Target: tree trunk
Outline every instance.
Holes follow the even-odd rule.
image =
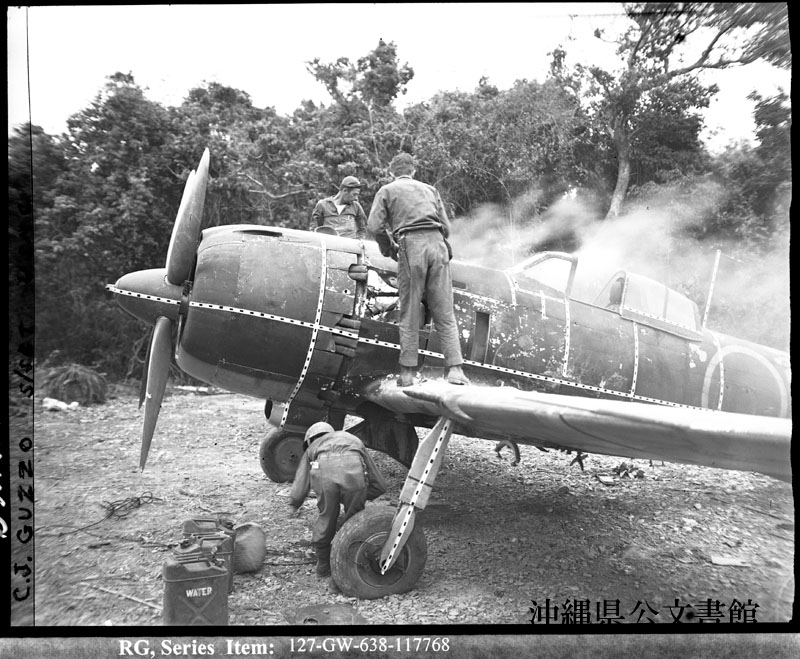
[[[615,131],[614,142],[617,151],[618,167],[617,181],[605,219],[608,220],[618,217],[623,202],[626,196],[629,184],[631,169],[631,144],[630,135],[625,131],[620,129]]]

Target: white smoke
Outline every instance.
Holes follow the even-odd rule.
[[[624,214],[614,220],[605,220],[576,196],[563,198],[542,213],[526,216],[520,212],[521,204],[513,204],[509,211],[493,205],[482,206],[469,216],[455,219],[451,239],[456,259],[499,269],[508,269],[542,247],[570,236],[575,238],[579,263],[572,296],[590,303],[618,270],[632,271],[663,282],[693,300],[698,306],[702,318],[712,280],[714,284],[712,302],[708,316],[708,328],[787,350],[789,346],[789,273],[788,238],[773,240],[774,249],[770,252],[755,253],[742,242],[704,242],[687,238],[687,229],[700,225],[719,201],[720,188],[701,183],[689,193],[668,191],[628,206]],[[717,251],[721,252],[718,268],[714,270]]]

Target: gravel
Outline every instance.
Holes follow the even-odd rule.
[[[315,501],[308,499],[297,518],[288,515],[288,484],[275,484],[262,475],[257,450],[266,427],[260,401],[232,394],[204,395],[174,391],[165,398],[145,472],[137,470],[142,417],[134,391],[122,389],[107,404],[63,412],[46,412],[35,402],[36,534],[35,625],[161,625],[162,565],[180,538],[183,520],[220,514],[236,525],[253,521],[266,532],[266,559],[260,571],[234,576],[235,590],[227,597],[230,626],[302,624],[305,618],[318,624],[412,625],[543,624],[567,621],[673,622],[682,609],[681,622],[696,622],[701,618],[740,622],[747,614],[731,617],[740,602],[760,623],[790,620],[794,598],[794,510],[791,486],[760,475],[613,457],[588,456],[583,472],[570,455],[521,445],[521,464],[512,467],[508,451],[499,458],[492,442],[453,436],[426,511],[418,515],[428,541],[428,561],[421,579],[411,592],[378,600],[355,600],[335,591],[329,580],[317,580],[309,549],[310,527],[316,515]],[[373,453],[389,484],[388,493],[370,505],[395,504],[407,470],[387,456]],[[108,515],[110,503],[117,506],[118,516]]]

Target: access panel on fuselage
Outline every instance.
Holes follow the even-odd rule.
[[[567,335],[566,330],[567,312],[565,299],[541,290],[537,292],[517,289],[517,304],[513,310],[517,325],[517,332],[508,336],[498,345],[493,359],[494,363],[513,369],[560,379],[563,375],[564,356],[567,346]],[[547,390],[553,386],[549,383],[544,385],[539,381],[531,381],[526,388],[540,389],[543,385]]]
[[[634,323],[624,319],[616,312],[577,301],[570,301],[569,351],[563,378],[602,390],[598,394],[617,392],[627,395],[632,393],[636,353]],[[576,391],[564,386],[561,393],[588,395],[584,390]]]
[[[690,368],[692,353],[689,340],[680,336],[636,322],[636,329],[638,337],[638,364],[635,391],[636,396],[655,400],[687,405],[697,405],[696,398],[690,386]]]
[[[284,241],[270,236],[233,232],[222,239],[218,236],[210,245],[199,250],[194,282],[180,344],[185,361],[193,364],[204,363],[213,369],[213,379],[203,378],[233,391],[242,391],[243,387],[261,386],[270,397],[285,397],[305,364],[318,307],[323,253],[315,246]]]
[[[363,381],[370,381],[391,374],[397,373],[399,369],[398,363],[400,351],[399,330],[396,320],[389,320],[379,317],[362,319],[359,334],[362,340],[359,344],[358,353],[358,358],[349,362],[347,369],[347,380],[358,389],[357,384]],[[420,330],[420,341],[421,347],[428,343],[428,330]]]
[[[316,331],[312,337],[303,368],[298,374],[295,387],[285,401],[282,425],[290,429],[302,429],[314,422],[326,417],[330,405],[335,403],[341,393],[341,387],[337,384],[344,375],[344,365],[363,350],[359,342],[360,319],[355,316],[357,300],[364,295],[364,284],[350,277],[350,269],[360,261],[358,253],[326,248],[322,245],[318,250],[325,255],[324,268],[324,288],[317,291],[319,305],[315,322]]]
[[[470,365],[490,363],[498,340],[498,332],[502,324],[501,320],[505,313],[508,305],[491,297],[475,294],[456,286],[453,291],[454,313],[458,329],[458,335],[462,356],[466,363]],[[435,330],[435,323],[432,324],[433,330],[427,336],[427,344],[422,346],[429,352],[442,354],[441,336]],[[442,358],[423,353],[420,363],[426,367],[443,368],[444,364]]]

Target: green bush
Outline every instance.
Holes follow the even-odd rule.
[[[41,386],[46,396],[66,402],[76,401],[84,405],[106,402],[107,386],[105,376],[89,368],[76,364],[70,364],[62,366],[46,368],[41,378]]]

